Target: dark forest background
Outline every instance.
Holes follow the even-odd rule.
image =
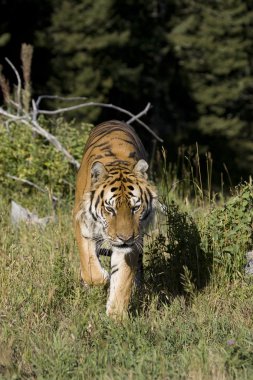
[[[252,173],[253,159],[253,0],[211,0],[207,2],[200,0],[132,0],[119,1],[113,0],[0,0],[0,62],[4,75],[14,81],[13,73],[4,60],[7,56],[17,68],[21,68],[20,53],[21,43],[33,44],[34,50],[32,71],[33,97],[44,94],[71,96],[85,96],[88,100],[110,103],[123,107],[134,113],[139,113],[150,101],[153,107],[145,117],[145,122],[163,138],[169,161],[177,161],[177,149],[183,145],[189,150],[198,142],[201,155],[210,150],[214,161],[214,170],[217,174],[224,170],[224,162],[233,181],[238,181]],[[87,108],[72,115],[77,120],[95,123],[111,118],[122,119],[122,114],[98,108]],[[149,150],[151,137],[138,125],[138,132]]]

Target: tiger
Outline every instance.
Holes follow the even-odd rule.
[[[127,313],[134,283],[140,283],[143,269],[143,237],[145,229],[152,219],[156,207],[157,195],[156,188],[148,180],[147,169],[148,171],[147,154],[141,141],[132,127],[122,121],[112,120],[98,125],[93,128],[87,141],[79,170],[77,174],[74,210],[74,226],[76,239],[80,257],[81,277],[86,286],[95,285],[101,285],[108,286],[108,297],[106,305],[106,314],[113,318],[123,318]],[[110,274],[102,267],[99,256],[105,249],[110,251]]]

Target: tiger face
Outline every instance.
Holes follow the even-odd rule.
[[[95,162],[92,167],[91,172],[92,187],[90,192],[86,199],[86,204],[89,206],[85,216],[87,220],[87,212],[91,215],[90,222],[98,227],[94,229],[96,236],[100,235],[104,243],[108,248],[115,247],[124,249],[129,248],[138,243],[138,239],[142,236],[143,230],[151,219],[153,213],[156,194],[151,185],[146,182],[146,173],[148,166],[145,160],[141,159],[137,163],[132,171],[123,166],[116,169],[109,166],[107,169],[101,162]]]

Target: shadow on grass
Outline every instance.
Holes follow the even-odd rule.
[[[155,295],[158,300],[158,304],[170,303],[173,298],[178,295],[184,295],[190,300],[196,292],[206,286],[209,281],[211,272],[212,262],[211,258],[201,249],[201,240],[197,225],[188,213],[182,212],[176,204],[173,203],[169,205],[166,217],[166,232],[164,235],[160,234],[148,247],[147,258],[145,268],[145,295],[149,295],[149,298]]]

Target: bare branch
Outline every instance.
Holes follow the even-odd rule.
[[[36,103],[32,98],[32,109],[33,107],[32,116],[32,120],[35,121],[36,121],[37,117],[38,110],[37,107]]]
[[[15,102],[11,99],[10,98],[9,103],[15,106],[17,110],[22,112],[22,106],[16,102]]]
[[[120,107],[110,104],[91,102],[87,102],[89,103],[84,103],[68,107],[61,108],[53,111],[47,110],[38,110],[38,114],[54,115],[79,109],[82,108],[93,106],[116,109],[122,113],[124,113],[131,117],[131,119],[130,120],[134,118],[134,121],[138,122],[140,124],[150,132],[159,142],[163,142],[164,141],[143,122],[139,120],[138,115],[136,116],[130,112]]]
[[[12,62],[6,57],[5,58],[5,59],[9,65],[10,65],[16,76],[17,80],[17,101],[20,106],[20,108],[22,108],[21,95],[21,91],[22,87],[20,75],[19,74]],[[19,112],[18,110],[18,114],[19,116]]]
[[[0,114],[10,119],[15,121],[19,121],[26,125],[31,129],[37,133],[44,137],[55,147],[57,151],[61,152],[67,159],[70,163],[74,165],[78,170],[80,166],[80,165],[78,161],[66,150],[56,137],[41,127],[36,120],[33,120],[29,114],[26,115],[22,117],[14,115],[4,110],[0,107]]]
[[[63,100],[68,102],[69,101],[85,100],[88,98],[84,97],[66,97],[55,95],[42,95],[38,97],[36,102],[36,106],[39,107],[40,102],[44,99],[50,99],[59,100]]]
[[[16,121],[18,120],[27,119],[27,117],[25,116],[22,117],[17,115],[14,115],[6,111],[1,107],[0,108],[0,114],[1,114],[6,117]]]
[[[10,99],[10,87],[9,82],[2,73],[2,67],[0,64],[0,87],[2,91],[4,103],[8,103]]]
[[[14,176],[10,175],[11,174],[6,174],[7,177],[12,179],[29,185],[44,193],[47,193],[47,191],[36,184],[28,180],[24,179]],[[58,198],[56,196],[52,195],[52,200],[57,201],[58,201]]]
[[[29,127],[33,131],[42,136],[48,141],[60,152],[66,157],[68,161],[78,169],[80,166],[79,162],[68,152],[56,137],[46,130],[42,128],[37,120],[38,114],[51,115],[55,115],[79,109],[81,108],[95,106],[97,107],[112,108],[131,117],[130,118],[127,123],[129,124],[135,121],[141,125],[160,142],[164,141],[144,123],[140,119],[140,117],[147,113],[151,106],[149,102],[144,110],[139,113],[140,114],[135,115],[123,108],[110,104],[91,102],[83,103],[58,109],[53,111],[47,110],[40,110],[39,108],[40,102],[44,99],[50,99],[68,101],[74,101],[87,99],[83,97],[73,97],[67,98],[59,96],[49,95],[43,95],[38,97],[36,101],[32,99],[32,110],[30,112],[22,107],[22,101],[21,97],[22,93],[22,85],[19,73],[9,59],[5,58],[6,60],[13,70],[16,76],[18,84],[17,87],[17,102],[15,102],[10,99],[10,103],[14,105],[17,110],[17,116],[7,111],[0,107],[0,114],[7,118],[7,129],[9,123],[12,121],[19,121]],[[26,79],[29,80],[28,70],[27,72]]]
[[[112,104],[108,104],[92,102],[87,102],[89,103],[84,103],[76,105],[69,107],[60,108],[56,110],[52,111],[48,110],[38,110],[38,114],[54,115],[75,110],[82,108],[93,106],[103,107],[108,108],[112,108],[124,113],[128,114],[129,116],[133,116],[130,112],[123,109]]]
[[[148,111],[151,107],[151,103],[148,103],[144,110],[142,111],[138,114],[134,116],[125,123],[130,124],[137,119],[138,119],[147,113]]]
[[[33,128],[33,130],[39,134],[47,139],[56,149],[58,151],[64,154],[64,155],[70,163],[72,163],[78,170],[80,166],[80,165],[78,161],[66,150],[56,137],[44,129],[39,125],[37,121],[33,120],[31,120],[30,123],[32,124]]]

